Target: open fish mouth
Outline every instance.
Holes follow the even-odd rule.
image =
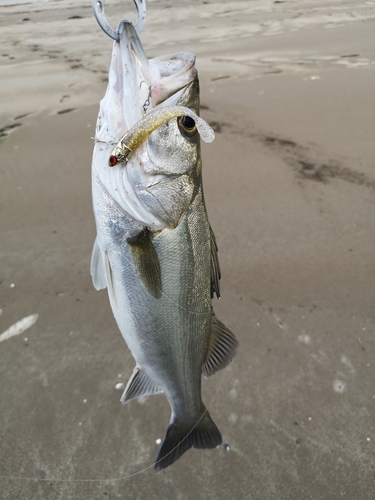
[[[189,52],[178,52],[173,54],[157,57],[150,60],[149,63],[152,75],[155,79],[151,86],[151,104],[153,108],[162,103],[165,105],[174,105],[180,96],[178,92],[182,90],[196,78],[197,72],[195,65],[195,55]],[[169,102],[166,102],[169,98]]]
[[[185,88],[197,78],[197,72],[195,65],[195,55],[189,52],[179,52],[158,57],[148,60],[139,37],[132,24],[125,22],[121,22],[118,29],[119,42],[114,43],[112,62],[109,74],[109,85],[114,92],[112,107],[113,122],[117,129],[125,133],[146,114],[162,106],[171,106],[176,105]],[[111,138],[97,137],[101,140],[108,140],[117,142],[118,138]]]
[[[134,0],[138,15],[135,26],[129,21],[124,19],[120,22],[116,31],[109,25],[104,12],[104,0],[91,0],[95,16],[100,26],[108,36],[116,41],[113,49],[110,75],[114,81],[123,82],[118,86],[119,96],[121,90],[125,91],[123,95],[131,98],[126,104],[130,108],[135,106],[145,113],[150,106],[153,110],[160,105],[175,105],[181,95],[180,91],[195,80],[197,76],[195,65],[195,55],[187,51],[183,51],[164,55],[148,60],[138,35],[143,29],[146,16],[146,0]],[[129,118],[125,132],[138,121]]]
[[[197,146],[191,145],[189,154],[181,157],[179,152],[181,147],[176,142],[182,131],[185,136],[197,131],[206,142],[210,142],[215,138],[211,127],[199,117],[199,88],[198,75],[195,66],[195,55],[189,52],[178,52],[153,58],[148,60],[136,30],[128,21],[122,21],[118,28],[118,41],[114,41],[107,91],[101,102],[96,130],[95,161],[96,166],[95,171],[105,188],[119,205],[135,220],[155,230],[160,230],[167,226],[175,225],[165,213],[163,201],[154,202],[155,186],[160,180],[174,182],[175,189],[179,189],[180,182],[176,177],[183,175],[189,176],[194,165],[193,156],[197,154]],[[126,169],[110,168],[111,174],[105,167],[113,167],[127,162]],[[168,149],[169,153],[163,162],[159,159]],[[168,128],[173,137],[165,135]],[[146,206],[152,197],[152,206]],[[177,146],[170,147],[173,141]]]
[[[130,79],[134,78],[138,82],[143,94],[147,86],[148,96],[144,102],[140,95],[140,104],[145,112],[150,106],[153,110],[162,103],[165,105],[174,105],[178,100],[181,94],[177,94],[196,78],[197,72],[195,65],[195,54],[185,51],[177,52],[156,57],[148,60],[140,40],[133,26],[128,23],[123,23],[120,27],[119,31],[120,43],[123,52],[128,52],[125,57],[133,59],[133,64],[127,66],[126,70]],[[124,81],[129,80],[125,77]],[[174,98],[169,101],[170,97]]]

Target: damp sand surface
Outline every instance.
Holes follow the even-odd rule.
[[[169,418],[169,405],[163,396],[144,398],[123,407],[118,399],[135,365],[112,316],[105,291],[96,293],[90,280],[89,265],[95,230],[91,205],[90,166],[98,104],[105,91],[112,44],[97,25],[90,6],[66,0],[58,2],[4,2],[0,8],[0,325],[1,421],[0,488],[2,499],[36,498],[40,499],[165,498],[315,500],[350,498],[372,500],[375,496],[375,349],[374,312],[375,176],[373,131],[375,126],[375,3],[368,1],[235,1],[150,1],[142,41],[149,57],[186,49],[196,53],[201,86],[202,115],[216,131],[216,141],[203,147],[205,197],[212,226],[217,236],[222,274],[222,298],[214,304],[218,315],[238,337],[241,347],[232,365],[203,383],[203,398],[223,435],[224,445],[215,450],[191,450],[167,470],[155,474],[152,464]],[[123,17],[135,19],[132,2],[121,2],[105,9],[113,26]],[[63,480],[102,479],[83,483]]]

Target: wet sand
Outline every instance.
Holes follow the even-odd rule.
[[[371,499],[375,498],[375,345],[374,316],[375,172],[374,165],[375,87],[374,2],[236,1],[149,2],[145,29],[141,37],[148,57],[186,49],[196,53],[201,85],[202,115],[218,132],[213,144],[203,146],[205,194],[210,220],[217,236],[222,274],[222,298],[213,304],[218,315],[238,337],[241,348],[231,365],[203,383],[203,397],[228,446],[213,450],[191,450],[166,471],[153,472],[153,461],[169,418],[169,405],[162,395],[122,405],[116,384],[127,381],[135,365],[111,314],[106,292],[95,292],[88,269],[95,230],[91,205],[90,166],[98,104],[104,94],[112,44],[97,25],[89,4],[77,8],[72,0],[0,6],[0,333],[24,318],[38,313],[37,321],[24,332],[0,342],[0,434],[0,498],[5,499],[225,499]],[[113,26],[123,17],[134,19],[131,1],[106,9]]]

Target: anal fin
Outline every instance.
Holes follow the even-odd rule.
[[[239,344],[234,334],[212,313],[212,324],[210,342],[207,354],[206,360],[203,366],[203,374],[206,378],[228,365],[232,361],[238,349]]]
[[[121,397],[120,401],[125,404],[132,400],[142,396],[147,396],[155,394],[163,393],[162,389],[154,384],[154,383],[140,368],[136,367],[133,372],[129,380]]]
[[[150,238],[150,232],[146,227],[142,231],[127,239],[132,254],[133,260],[139,276],[143,284],[151,295],[156,298],[160,298],[162,294],[161,269],[158,257]]]

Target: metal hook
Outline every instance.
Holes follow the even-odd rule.
[[[105,16],[104,8],[104,4],[105,0],[92,0],[92,5],[94,12],[96,18],[100,26],[107,35],[113,39],[118,42],[120,41],[118,32],[113,29],[108,22]],[[137,21],[135,25],[135,30],[139,35],[142,31],[144,26],[146,15],[146,5],[145,0],[133,0],[135,4],[137,11]],[[131,22],[126,19],[124,19],[119,23],[124,22]]]

